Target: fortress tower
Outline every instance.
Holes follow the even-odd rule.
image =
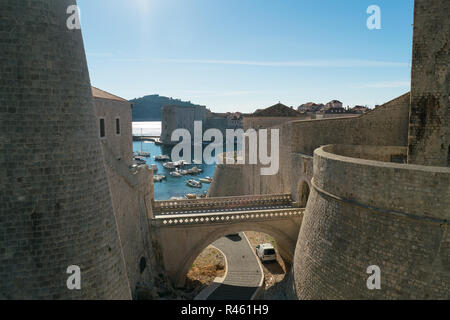
[[[0,21],[0,128],[0,299],[129,299],[131,295],[115,219],[95,120],[91,88],[81,32],[77,29],[71,30],[67,27],[68,7],[77,3],[73,0],[34,0],[30,1],[0,1],[0,10],[2,17]],[[69,290],[66,283],[69,276],[67,269],[71,264],[81,267],[81,290]]]
[[[411,105],[409,137],[408,163],[415,164],[439,166],[450,166],[450,97],[449,93],[450,87],[450,77],[449,73],[450,63],[450,2],[437,0],[415,0],[415,7],[413,51],[413,60],[411,90]]]
[[[415,0],[414,50],[413,55],[411,102],[408,145],[332,144],[315,149],[311,193],[301,226],[294,259],[294,279],[296,295],[301,299],[450,299],[450,241],[449,230],[450,208],[450,170],[448,166],[449,128],[449,65],[450,57],[448,37],[450,29],[449,0]],[[380,287],[372,287],[371,275],[379,279]],[[403,163],[403,157],[408,155],[408,164]]]

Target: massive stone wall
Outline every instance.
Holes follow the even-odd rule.
[[[178,142],[172,142],[171,137],[174,130],[181,129],[186,129],[190,132],[192,139],[194,136],[194,121],[202,121],[203,124],[206,119],[206,107],[200,106],[192,107],[170,106],[164,106],[162,109],[162,124],[161,141],[165,144],[172,145],[170,144],[175,144]]]
[[[293,121],[278,125],[270,128],[280,130],[280,165],[279,172],[272,176],[261,176],[261,165],[221,165],[217,167],[214,181],[209,192],[209,196],[227,196],[251,194],[291,193],[296,201],[299,201],[306,183],[310,188],[310,182],[313,175],[313,151],[320,146],[333,143],[348,144],[407,146],[408,137],[409,105],[410,94],[405,94],[365,114],[355,117],[333,119]],[[250,128],[247,123],[245,129]],[[257,122],[252,125],[258,127]]]
[[[82,39],[81,30],[69,30],[66,24],[68,7],[76,2],[71,0],[36,0],[32,1],[0,1],[0,38],[1,46],[0,61],[0,253],[0,299],[129,299],[131,295],[111,200],[97,129],[90,82]],[[81,267],[81,290],[68,290],[67,285],[67,268],[72,265]]]
[[[327,146],[315,150],[313,186],[297,244],[294,262],[294,275],[297,294],[300,299],[450,299],[450,238],[448,233],[450,213],[450,168],[409,165],[366,160],[370,158],[379,159],[381,154],[387,156],[385,147],[351,146]],[[381,268],[381,290],[368,290],[366,283],[369,276],[366,271],[372,264]],[[398,154],[398,150],[391,148],[392,155]]]
[[[450,2],[439,0],[415,0],[415,7],[413,51],[412,81],[411,86],[411,116],[409,132],[409,150],[408,159],[409,163],[426,165],[443,166],[450,166],[450,129],[449,125],[450,117],[450,98],[449,94],[450,84]]]
[[[150,287],[154,285],[154,278],[158,273],[159,266],[157,263],[153,246],[151,242],[151,229],[148,221],[153,215],[152,211],[153,189],[153,171],[145,165],[131,171],[124,158],[119,160],[110,148],[110,145],[105,139],[102,143],[110,190],[124,257],[127,269],[127,273],[133,296],[133,298],[137,298],[137,289],[141,286]]]
[[[293,121],[303,120],[307,118],[305,115],[304,119],[303,119],[299,117],[256,117],[253,116],[249,117],[243,117],[243,126],[244,130],[253,129],[257,130],[260,129],[269,128],[282,125],[282,124]]]

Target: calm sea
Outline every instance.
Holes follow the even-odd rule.
[[[153,157],[157,155],[165,154],[170,156],[172,148],[167,146],[160,146],[153,143],[141,142],[133,142],[133,151],[146,151],[151,153],[150,158],[146,158],[148,164],[155,164],[158,166],[158,170],[157,174],[162,174],[166,176],[168,180],[154,183],[154,192],[156,200],[168,200],[172,197],[184,197],[185,194],[190,193],[202,194],[207,193],[210,185],[203,183],[202,189],[192,188],[186,185],[186,181],[190,179],[196,179],[207,176],[214,177],[214,173],[216,168],[216,164],[212,165],[203,164],[199,167],[204,170],[201,174],[194,176],[189,175],[180,177],[172,177],[169,173],[171,172],[162,166],[163,162],[154,161]],[[155,136],[159,136],[161,132],[161,122],[133,122],[133,135],[141,135],[141,130],[143,135]]]

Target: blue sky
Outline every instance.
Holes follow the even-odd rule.
[[[281,0],[275,1],[260,0],[78,0],[81,12],[82,28],[92,85],[128,99],[151,94],[158,94],[202,104],[217,112],[235,111],[248,112],[280,102],[295,107],[310,101],[322,103],[337,99],[350,106],[358,104],[371,106],[381,104],[409,91],[412,45],[413,0]],[[381,10],[381,30],[369,30],[365,24],[369,16],[366,11],[370,5],[378,5]]]

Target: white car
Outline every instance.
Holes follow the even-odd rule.
[[[276,254],[275,249],[272,244],[267,243],[265,244],[261,244],[256,246],[256,252],[257,256],[262,260],[260,261],[272,261],[276,260]]]

